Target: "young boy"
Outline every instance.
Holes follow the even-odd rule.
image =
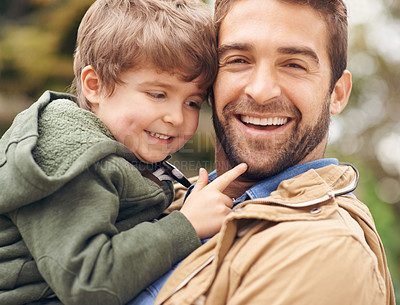
[[[209,14],[198,0],[97,0],[86,13],[79,28],[74,66],[77,97],[48,91],[28,109],[17,116],[13,124],[0,141],[0,275],[0,304],[124,304],[201,244],[200,239],[213,235],[220,228],[223,218],[230,210],[233,201],[221,193],[225,187],[245,170],[245,166],[239,166],[216,182],[207,186],[207,173],[203,169],[196,187],[180,212],[174,212],[156,221],[173,199],[173,188],[170,175],[180,178],[180,173],[163,161],[172,153],[178,150],[195,132],[201,105],[216,75],[217,61],[214,32]]]

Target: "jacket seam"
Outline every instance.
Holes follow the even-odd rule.
[[[76,280],[79,284],[80,287],[83,287],[79,278],[76,273],[70,270],[58,262],[57,260],[50,256],[46,255],[42,256],[43,257],[38,258],[37,263],[39,266],[40,261],[47,259],[52,261],[58,266],[66,272],[72,275]],[[122,302],[117,294],[114,292],[105,287],[99,287],[95,289],[85,289],[85,291],[92,292],[104,292],[113,296],[118,300],[119,304],[122,304]]]
[[[379,270],[379,268],[376,256],[372,250],[366,245],[368,245],[366,239],[364,243],[360,241],[361,240],[354,235],[355,234],[349,233],[349,236],[353,237],[361,246],[362,248],[367,254],[370,258],[375,258],[375,262],[374,267],[375,275],[377,278],[377,282],[379,283],[379,287],[381,290],[381,292],[386,293],[385,286],[385,282]],[[344,218],[342,214],[338,208],[338,214],[343,224],[350,232],[352,231],[348,223]]]
[[[164,193],[164,190],[160,187],[156,185],[153,181],[149,180],[153,184],[154,184],[155,188],[153,192],[144,194],[145,195],[128,197],[129,196],[122,196],[124,197],[119,199],[122,201],[142,200],[145,199],[152,198],[160,194]],[[106,162],[109,162],[119,169],[118,170],[122,173],[123,184],[122,182],[123,187],[119,193],[126,194],[126,176],[125,172],[126,172],[125,168],[123,168],[109,156],[109,158],[107,158]],[[140,175],[141,175],[140,171],[133,165],[137,170],[139,174]],[[145,179],[147,178],[142,177]],[[111,155],[114,156],[116,155]]]
[[[346,233],[338,233],[334,234],[330,233],[322,235],[318,237],[319,244],[317,246],[315,243],[315,248],[323,247],[322,239],[332,239],[349,238],[355,241],[361,247],[363,251],[367,256],[368,258],[374,262],[374,274],[379,286],[380,292],[384,294],[386,293],[384,280],[380,274],[379,269],[376,263],[376,257],[371,255],[370,249],[365,247],[365,246],[353,233],[348,232]],[[292,246],[297,245],[298,247],[302,247],[302,245],[309,244],[309,242],[312,237],[311,236],[306,239],[299,240]],[[231,263],[229,268],[242,278],[245,274],[235,269],[235,264]],[[234,262],[236,258],[232,258],[230,262]]]
[[[27,135],[21,138],[15,139],[10,139],[10,142],[8,142],[4,150],[4,156],[3,154],[4,159],[5,160],[1,162],[3,163],[0,163],[0,167],[4,165],[8,160],[7,155],[8,151],[12,145],[18,145],[19,143],[24,141],[30,138],[35,137],[37,138],[39,136],[36,134],[29,134],[31,135]]]

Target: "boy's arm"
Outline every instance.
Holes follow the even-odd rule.
[[[157,211],[157,205],[153,205],[145,214],[143,210],[155,200],[167,201],[165,194],[133,170],[119,167],[111,161],[96,169],[91,168],[68,183],[55,193],[40,201],[20,209],[15,221],[27,246],[37,263],[40,272],[64,304],[124,304],[175,264],[200,245],[200,240],[190,223],[181,213],[176,211],[156,222],[145,222],[152,214],[157,215],[163,210]],[[140,179],[136,186],[132,186],[132,177],[135,173]],[[125,227],[134,227],[121,232],[117,227],[121,224]],[[121,216],[119,211],[128,205],[132,206]],[[137,190],[141,190],[141,198],[134,197]],[[145,191],[146,186],[154,186]]]
[[[174,200],[171,204],[164,212],[164,214],[169,214],[174,211],[179,210],[180,210],[183,204],[186,193],[188,189],[188,188],[179,183],[174,183],[174,189],[175,193],[174,196]],[[195,176],[188,179],[191,184],[195,183],[197,181],[198,177],[199,176]]]

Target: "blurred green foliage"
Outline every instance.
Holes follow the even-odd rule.
[[[369,24],[359,24],[350,30],[351,36],[349,58],[350,69],[353,73],[353,90],[350,102],[343,114],[339,115],[339,135],[333,136],[326,155],[354,164],[359,169],[361,176],[356,195],[370,208],[385,247],[397,295],[400,294],[400,213],[400,156],[394,157],[395,152],[388,151],[387,158],[378,152],[389,150],[381,142],[391,134],[400,135],[400,108],[398,100],[400,93],[400,60],[394,61],[377,49],[374,44],[368,41]],[[73,79],[72,58],[78,25],[84,13],[93,1],[89,0],[1,0],[0,5],[0,135],[7,129],[16,113],[27,107],[39,97],[44,90],[66,91]],[[212,130],[211,111],[207,105],[202,111],[201,119],[198,132],[183,149],[172,157],[171,161],[189,176],[196,175],[199,168],[203,167],[210,171],[214,168],[214,135]],[[386,8],[387,19],[400,20],[400,1],[382,0]],[[395,186],[391,189],[385,188],[392,197],[382,196],[382,181],[390,181]],[[385,198],[392,203],[385,202]]]

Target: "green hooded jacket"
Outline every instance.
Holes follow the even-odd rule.
[[[149,165],[141,162],[122,144],[116,141],[110,132],[95,114],[78,107],[73,96],[47,91],[31,107],[17,115],[11,127],[0,140],[0,304],[124,304],[201,244],[195,231],[187,219],[178,211],[155,221],[173,200],[173,188],[171,182],[164,181],[157,183],[143,176],[144,171],[155,171],[157,165]]]

